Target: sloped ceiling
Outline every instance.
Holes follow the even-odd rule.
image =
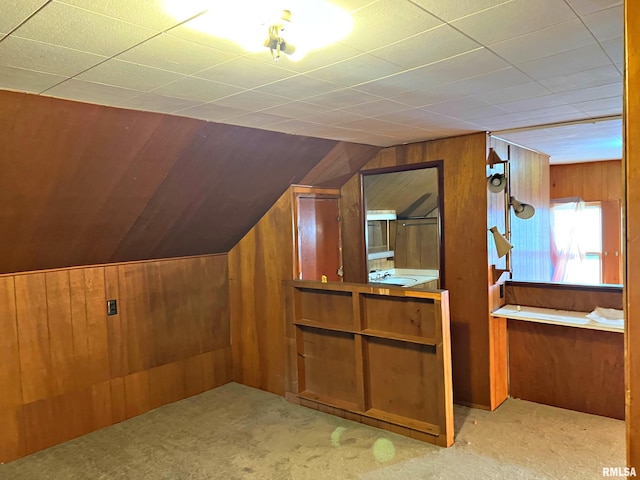
[[[380,148],[213,123],[161,114],[125,110],[18,93],[0,91],[0,232],[0,273],[210,253],[226,252],[253,226],[290,184],[300,182],[327,155],[344,168],[355,171],[378,152]]]
[[[484,131],[496,132],[591,119],[619,119],[622,113],[623,31],[623,0],[330,0],[351,14],[354,26],[349,36],[327,48],[310,53],[297,63],[284,56],[276,65],[267,48],[251,54],[237,44],[198,30],[207,20],[208,8],[218,3],[243,4],[239,1],[178,0],[185,9],[175,18],[168,13],[165,0],[0,0],[0,88],[139,110],[155,111],[217,122],[342,141],[387,146]],[[579,123],[579,141],[570,151],[561,151],[564,160],[621,158],[621,129],[614,130],[603,144],[601,136],[590,141],[590,130]],[[562,131],[544,129],[523,145],[555,156],[556,139],[564,137]],[[292,11],[292,23],[308,1],[281,2]]]

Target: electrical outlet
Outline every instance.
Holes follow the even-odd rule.
[[[110,316],[117,315],[117,301],[114,299],[107,301],[107,315]]]

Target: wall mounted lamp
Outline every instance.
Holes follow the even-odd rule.
[[[532,205],[524,203],[518,201],[515,197],[511,196],[508,204],[512,207],[515,214],[518,218],[523,219],[528,219],[534,216],[535,212],[535,208]]]

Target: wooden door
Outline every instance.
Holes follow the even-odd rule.
[[[327,281],[341,281],[342,265],[340,242],[339,192],[331,190],[325,192],[321,189],[312,189],[312,192],[300,193],[296,191],[296,219],[297,269],[295,275],[298,279],[311,280],[322,280],[325,275]]]

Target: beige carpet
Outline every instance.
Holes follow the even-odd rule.
[[[456,444],[447,450],[288,403],[281,397],[236,384],[229,384],[212,391],[163,407],[122,423],[4,465],[0,465],[0,480],[80,479],[85,480],[118,479],[146,480],[255,479],[335,480],[340,479],[384,480],[439,479],[450,480],[473,479],[569,479],[574,480],[603,479],[603,467],[623,467],[625,459],[624,422],[511,399],[493,413],[456,406]]]

